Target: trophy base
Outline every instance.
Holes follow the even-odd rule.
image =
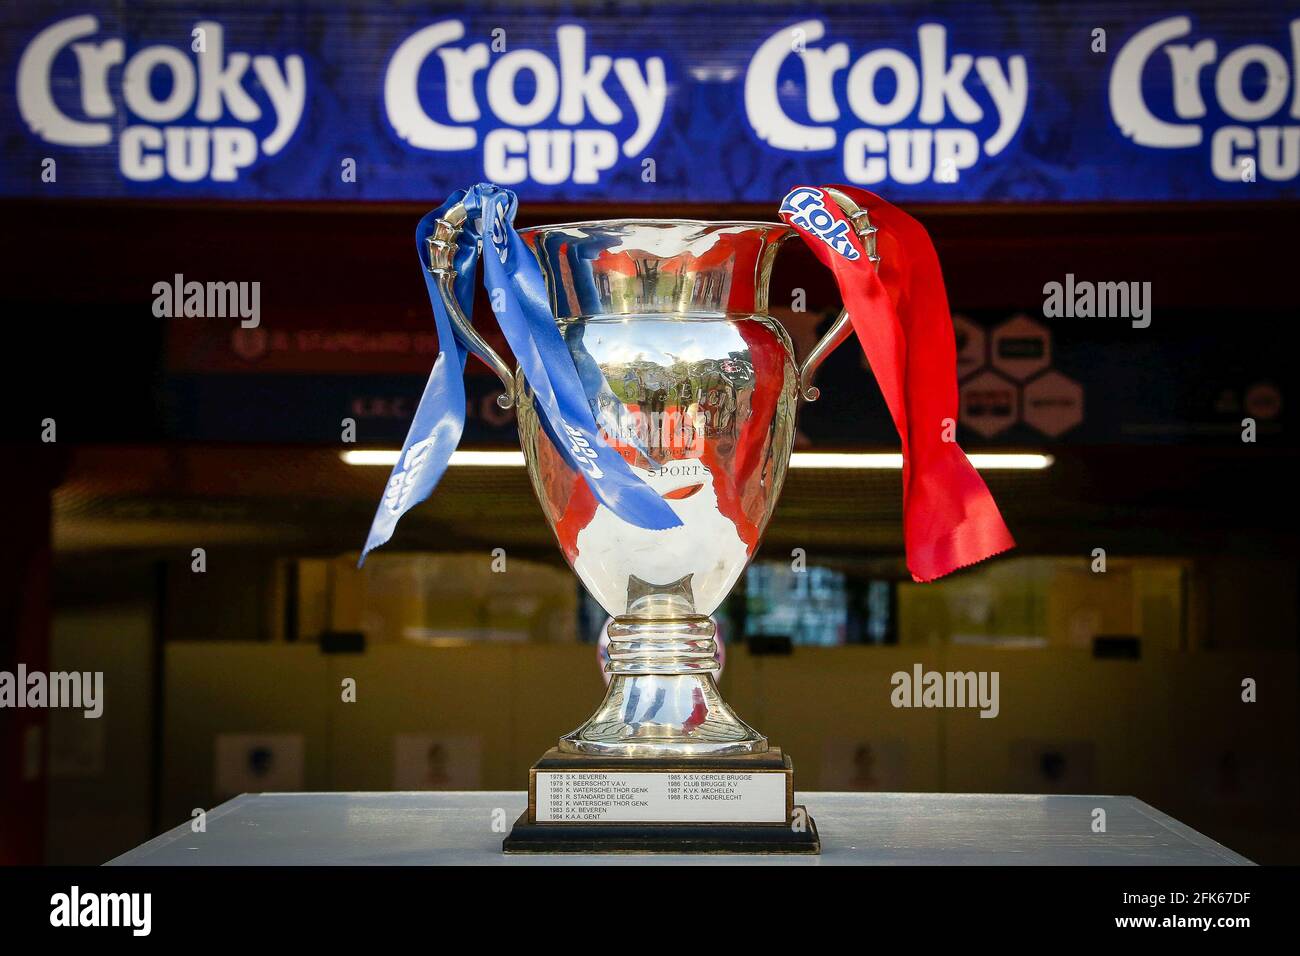
[[[793,804],[793,767],[777,747],[763,753],[701,758],[665,757],[619,757],[567,753],[553,747],[530,769],[528,806],[502,844],[505,853],[591,853],[820,854],[820,842],[816,826],[804,807]]]
[[[805,814],[806,828],[799,832],[784,826],[749,824],[673,824],[661,825],[639,824],[530,824],[526,810],[516,822],[503,844],[503,852],[510,854],[797,854],[817,855],[821,852],[820,839],[813,819]]]

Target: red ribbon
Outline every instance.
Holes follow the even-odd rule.
[[[873,265],[847,216],[824,189],[799,186],[782,203],[781,217],[797,231],[821,261],[832,270],[856,334],[884,396],[903,446],[904,534],[908,567],[916,581],[930,581],[1014,547],[1015,543],[985,483],[955,441],[958,400],[954,331],[938,259],[928,233],[917,221],[871,192],[844,186],[832,186],[868,213],[871,224],[877,227],[878,267]]]

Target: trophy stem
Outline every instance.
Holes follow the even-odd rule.
[[[559,742],[561,752],[632,756],[710,756],[763,753],[768,749],[767,740],[742,721],[723,700],[716,685],[716,628],[711,618],[698,616],[673,620],[615,619],[608,625],[610,684],[602,704],[587,722]]]

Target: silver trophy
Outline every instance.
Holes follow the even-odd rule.
[[[506,390],[499,403],[516,407],[521,444],[536,495],[570,566],[613,620],[608,624],[610,682],[604,699],[590,719],[558,742],[560,754],[689,762],[767,753],[770,744],[726,705],[715,682],[715,626],[711,618],[752,559],[779,496],[792,450],[798,399],[816,400],[811,378],[822,359],[852,332],[844,313],[799,368],[788,333],[768,313],[768,285],[776,253],[793,231],[778,223],[663,220],[615,220],[546,226],[519,230],[545,275],[555,320],[578,368],[603,436],[680,517],[681,527],[657,531],[634,527],[597,502],[545,433],[522,373],[517,374],[478,336],[452,294],[454,248],[466,212],[458,205],[447,212],[430,239],[430,262],[458,336],[493,368]],[[876,261],[874,230],[863,211],[844,195],[831,191]]]

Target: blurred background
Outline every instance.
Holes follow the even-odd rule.
[[[313,0],[292,5],[170,2],[63,3],[38,0],[0,18],[0,195],[8,367],[2,429],[7,543],[0,560],[0,670],[103,671],[105,711],[0,709],[0,862],[97,864],[242,791],[523,788],[529,764],[590,714],[603,692],[596,642],[605,619],[566,567],[519,465],[458,465],[361,571],[356,558],[390,470],[351,453],[398,449],[438,347],[411,239],[417,219],[456,187],[518,175],[519,225],[626,216],[775,220],[780,197],[795,184],[856,181],[903,205],[929,228],[944,267],[959,349],[960,442],[970,454],[1050,456],[1024,470],[994,456],[983,473],[1020,545],[1014,552],[929,585],[913,584],[902,562],[900,472],[860,456],[898,450],[897,437],[857,343],[845,344],[820,371],[821,402],[801,408],[796,452],[844,452],[835,467],[793,467],[757,559],[718,616],[727,649],[721,689],[740,715],[792,755],[800,789],[1133,794],[1258,862],[1300,862],[1295,432],[1285,408],[1295,365],[1294,231],[1300,150],[1294,20],[1281,5],[1005,3],[976,11],[959,5],[573,4],[561,14],[536,4],[441,5]],[[802,358],[839,311],[836,289],[808,251],[791,243],[781,252],[770,295]],[[891,706],[891,674],[923,670],[999,672],[1000,714]],[[155,284],[189,280],[260,283],[260,317],[159,316]],[[1077,281],[1150,283],[1148,318],[1045,315],[1045,284]],[[496,379],[471,360],[466,450],[517,450],[512,415],[495,407]],[[976,119],[949,85],[933,115],[876,108],[908,99],[905,61],[936,91],[940,60],[980,108]],[[410,79],[432,140],[385,88],[399,51],[418,33],[427,39]],[[594,183],[557,158],[572,140],[524,135],[574,129],[613,136],[630,154],[592,146]],[[568,114],[511,109],[547,98],[545,60],[563,85],[595,75]],[[1176,44],[1215,43],[1189,89],[1176,83]],[[1125,135],[1138,100],[1163,124],[1198,131],[1171,146],[1168,130]],[[807,149],[773,131],[773,111],[806,131],[831,132],[830,144]],[[894,152],[884,132],[952,131],[948,155],[917,135]],[[494,69],[512,51],[537,52],[493,93]],[[877,78],[853,65],[882,49],[900,51]],[[486,312],[475,323],[500,352],[508,351]],[[456,54],[483,59],[459,87]],[[595,81],[621,112],[602,112]],[[920,31],[943,26],[944,48]]]

